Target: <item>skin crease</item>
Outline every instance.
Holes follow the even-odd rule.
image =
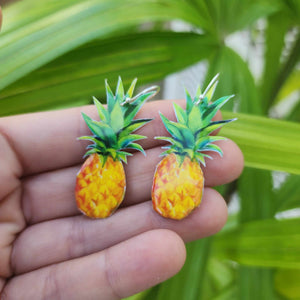
[[[153,211],[150,196],[153,173],[159,157],[161,142],[154,140],[154,136],[167,134],[158,116],[158,109],[169,119],[175,119],[171,101],[156,101],[144,105],[137,118],[152,117],[156,119],[136,133],[146,135],[150,138],[142,142],[148,157],[136,153],[129,160],[125,168],[128,187],[123,206],[112,217],[101,220],[91,220],[80,214],[76,208],[74,197],[75,176],[82,163],[82,157],[86,143],[76,141],[76,137],[88,134],[88,130],[80,114],[82,110],[96,120],[97,114],[95,107],[88,106],[59,111],[0,118],[0,155],[1,159],[0,180],[0,287],[1,299],[119,299],[141,291],[169,278],[179,271],[185,261],[185,248],[183,243],[205,237],[215,233],[223,227],[226,221],[227,211],[223,197],[209,187],[232,181],[239,176],[243,168],[243,157],[238,147],[230,140],[218,142],[224,152],[224,158],[216,156],[213,161],[207,160],[207,167],[203,169],[206,178],[203,202],[189,217],[181,221],[169,220],[161,217]],[[184,106],[184,101],[177,101],[180,105]],[[35,286],[34,290],[27,287]]]

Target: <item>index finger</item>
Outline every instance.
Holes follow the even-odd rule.
[[[82,111],[92,118],[98,120],[96,108],[93,106],[83,106],[69,109],[21,115],[10,117],[0,118],[0,132],[8,141],[19,160],[23,170],[22,172],[23,176],[39,173],[72,166],[81,162],[87,143],[75,140],[77,137],[91,134],[81,115]],[[173,101],[165,100],[148,102],[143,106],[137,116],[137,118],[154,118],[154,120],[137,131],[149,138],[141,142],[145,150],[154,147],[162,143],[153,139],[156,136],[168,134],[159,117],[158,111],[162,112],[166,117],[174,120],[175,116],[173,109]],[[177,103],[183,106],[185,102],[180,99]],[[219,114],[216,118],[221,118]]]

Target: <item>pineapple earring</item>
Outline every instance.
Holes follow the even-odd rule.
[[[152,120],[150,119],[133,119],[146,100],[154,96],[159,90],[159,86],[154,86],[143,91],[132,98],[133,93],[137,79],[134,79],[125,95],[121,78],[119,78],[115,95],[112,92],[107,82],[106,83],[107,109],[94,97],[94,103],[97,109],[101,122],[93,120],[82,112],[82,116],[93,135],[79,137],[78,140],[88,140],[94,143],[87,146],[88,150],[84,157],[88,156],[77,175],[75,191],[75,196],[78,208],[84,214],[92,218],[105,218],[111,215],[115,211],[122,201],[124,197],[126,186],[125,174],[122,162],[127,162],[127,157],[133,154],[123,150],[132,149],[145,153],[142,147],[134,141],[146,138],[145,136],[134,134],[130,134]]]
[[[168,218],[181,220],[192,212],[201,203],[204,185],[203,174],[200,165],[201,162],[205,167],[205,157],[212,158],[203,152],[212,151],[219,153],[222,157],[222,150],[216,145],[212,143],[226,138],[208,135],[218,128],[234,120],[211,121],[217,112],[232,96],[223,97],[210,104],[211,99],[218,81],[218,75],[216,75],[202,94],[199,86],[194,101],[186,90],[186,110],[183,109],[174,102],[174,106],[177,122],[170,121],[160,113],[164,126],[172,137],[156,137],[156,139],[167,141],[172,144],[165,147],[166,151],[160,155],[165,156],[156,167],[152,189],[152,202],[154,210],[162,216]]]

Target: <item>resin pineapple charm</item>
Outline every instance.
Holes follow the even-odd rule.
[[[143,147],[134,142],[147,137],[131,133],[147,123],[152,119],[133,119],[145,101],[156,94],[158,90],[157,86],[152,87],[145,90],[132,98],[133,91],[136,83],[136,78],[125,95],[123,85],[120,77],[119,79],[115,95],[112,92],[106,81],[107,109],[94,97],[94,104],[96,105],[101,122],[94,120],[82,113],[84,119],[93,136],[83,136],[77,139],[92,141],[94,143],[87,146],[88,150],[84,156],[88,156],[77,175],[76,182],[75,194],[77,205],[80,211],[89,217],[96,218],[105,218],[111,215],[115,211],[122,201],[124,197],[126,187],[125,172],[121,161],[127,163],[127,156],[132,154],[123,150],[130,149],[137,150],[144,153]]]
[[[177,122],[170,121],[160,113],[161,118],[167,130],[171,135],[171,137],[155,137],[158,139],[167,141],[171,144],[165,147],[166,151],[162,153],[163,158],[161,162],[157,165],[154,177],[152,189],[152,201],[154,210],[164,217],[179,220],[184,218],[196,208],[201,202],[204,185],[204,179],[200,164],[201,163],[205,166],[205,157],[212,158],[204,152],[209,151],[213,151],[219,153],[222,157],[222,150],[216,145],[211,143],[226,138],[215,136],[209,136],[213,131],[234,119],[213,122],[212,119],[218,111],[232,96],[223,97],[210,104],[210,101],[217,84],[218,74],[210,83],[202,95],[200,87],[194,99],[193,100],[186,90],[186,111],[174,103],[174,108],[177,120]]]

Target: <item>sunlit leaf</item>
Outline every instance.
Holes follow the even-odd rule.
[[[0,90],[41,66],[77,47],[100,37],[105,37],[111,34],[148,21],[163,21],[175,19],[180,19],[201,27],[206,25],[205,19],[187,2],[179,0],[159,0],[155,1],[147,0],[143,1],[129,0],[92,0],[88,1],[80,0],[76,1],[62,0],[60,5],[55,4],[49,10],[43,1],[28,0],[26,5],[16,3],[5,9],[4,14],[8,16],[4,25],[1,37],[0,56],[1,65],[0,74]],[[19,18],[21,19],[15,26],[6,28],[5,24]],[[32,11],[29,18],[25,18],[28,11]]]
[[[287,298],[287,299],[296,300],[300,299],[300,284],[299,286],[300,278],[300,270],[298,269],[278,269],[275,273],[274,279],[275,283],[275,288],[278,293],[283,296]]]
[[[108,79],[110,84],[116,81],[121,74],[124,85],[128,86],[135,77],[139,77],[139,84],[161,79],[168,74],[209,56],[215,50],[215,43],[210,37],[189,33],[157,32],[149,32],[151,33],[133,34],[102,40],[98,40],[70,52],[28,75],[0,92],[0,115],[13,114],[52,108],[59,106],[74,105],[74,102],[83,101],[87,103],[91,100],[91,96],[96,96],[102,102],[106,101],[104,80]]]
[[[233,122],[228,126],[223,127],[221,131],[222,136],[230,138],[238,144],[243,152],[246,166],[270,170],[278,170],[296,174],[300,174],[300,124],[261,117],[235,113],[223,112],[224,119],[227,119],[237,117],[237,121]]]
[[[275,196],[276,210],[278,211],[282,211],[290,209],[299,208],[300,206],[300,176],[298,175],[290,175],[282,185],[276,193]]]
[[[300,268],[300,234],[299,230],[300,222],[300,218],[294,219],[280,220],[271,219],[259,221],[248,222],[231,231],[219,235],[215,240],[214,252],[219,255],[225,258],[236,261],[244,265],[253,266],[292,268]]]

